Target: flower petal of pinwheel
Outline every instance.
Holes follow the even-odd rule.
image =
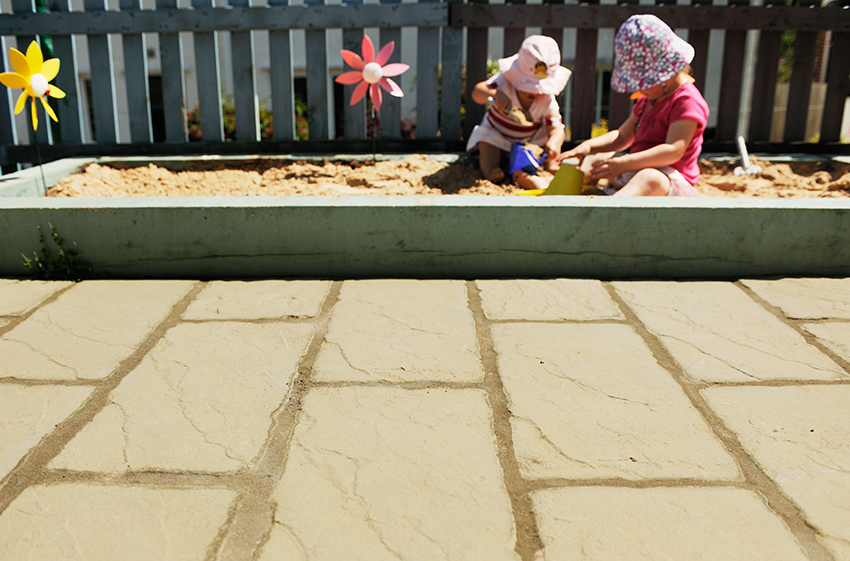
[[[37,98],[33,97],[31,108],[32,119],[33,129],[34,131],[37,130],[38,122],[37,112],[35,100]]]
[[[25,88],[28,82],[24,77],[19,74],[15,72],[7,72],[3,73],[0,73],[0,83],[8,87],[13,88]]]
[[[14,113],[18,114],[22,111],[26,101],[29,96],[25,88],[19,96],[16,102]]]
[[[64,98],[66,95],[66,93],[55,85],[50,85],[48,96],[58,99]]]
[[[53,110],[44,98],[40,98],[40,99],[45,109],[45,110],[48,114],[54,121],[58,122],[58,119],[56,115]]]
[[[375,60],[375,55],[374,46],[371,40],[368,35],[364,34],[362,45],[363,60],[367,63],[374,62]]]
[[[338,76],[333,80],[337,83],[349,85],[359,83],[363,78],[362,71],[348,71]]]
[[[380,109],[382,102],[382,96],[381,89],[376,82],[376,84],[370,84],[369,92],[372,103],[376,111],[380,111]]]
[[[32,41],[27,50],[26,57],[31,73],[41,73],[41,69],[43,62],[43,55],[41,49],[35,41]]]
[[[41,73],[46,79],[49,82],[55,78],[59,71],[60,65],[60,60],[57,58],[47,60],[43,62],[41,69]]]
[[[21,52],[11,47],[9,57],[11,65],[16,72],[21,75],[27,80],[28,80],[32,73],[26,58]]]
[[[394,63],[386,65],[382,68],[382,72],[383,76],[397,76],[403,73],[409,69],[409,65],[400,63]]]
[[[376,63],[383,67],[389,60],[393,52],[394,48],[394,41],[390,41],[381,49],[377,56],[375,60]]]
[[[347,50],[340,50],[341,54],[345,62],[355,70],[362,70],[365,65],[365,63],[361,57],[357,54],[351,51]]]
[[[364,81],[357,85],[352,93],[350,105],[352,106],[359,102],[365,95],[370,85]]]
[[[380,86],[385,90],[395,97],[403,97],[403,90],[392,80],[386,78],[382,78],[379,82]]]

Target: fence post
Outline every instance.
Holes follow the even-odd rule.
[[[92,89],[92,104],[94,116],[94,135],[98,143],[117,143],[118,139],[117,113],[115,95],[115,83],[111,37],[106,34],[88,34],[88,42]],[[107,10],[105,0],[84,0],[85,12],[96,12]]]
[[[151,123],[150,98],[145,36],[141,33],[127,33],[122,36],[130,129],[131,143],[149,143],[153,141],[153,135]],[[141,10],[141,0],[120,0],[120,7],[122,11]]]
[[[255,68],[255,57],[253,31],[231,31],[231,46],[234,86],[234,96],[236,127],[236,140],[258,141],[261,137],[259,126],[259,116],[257,100],[257,86]],[[234,9],[253,6],[252,0],[231,0]]]

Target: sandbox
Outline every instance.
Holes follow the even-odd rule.
[[[401,277],[434,278],[567,277],[695,279],[782,276],[847,276],[850,272],[850,202],[840,173],[821,178],[808,195],[742,196],[746,191],[729,183],[725,195],[694,198],[528,197],[488,192],[480,185],[461,186],[436,182],[422,194],[373,196],[335,195],[44,197],[40,170],[31,169],[0,178],[1,276],[26,276],[21,255],[39,249],[36,226],[52,223],[66,240],[75,241],[83,257],[92,262],[94,275],[116,278],[334,278]],[[43,166],[48,187],[88,165],[124,167],[166,165],[187,170],[205,166],[246,165],[270,158],[246,157],[165,158],[161,159],[66,159]],[[369,156],[278,157],[279,162],[354,162],[352,169],[360,167]],[[454,161],[458,155],[428,156],[436,162]],[[846,158],[815,158],[850,166]],[[383,184],[391,193],[399,182],[389,178]],[[405,156],[379,156],[378,160],[402,160]],[[786,155],[788,162],[804,159]]]

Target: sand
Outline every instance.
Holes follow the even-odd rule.
[[[69,176],[48,191],[47,196],[64,197],[153,196],[235,196],[258,195],[296,196],[311,195],[336,197],[354,195],[513,195],[522,190],[510,182],[495,184],[482,178],[474,159],[463,156],[454,164],[436,160],[423,155],[415,155],[403,159],[373,163],[333,161],[281,164],[272,160],[259,160],[238,165],[218,166],[200,163],[198,169],[174,172],[152,164],[134,168],[120,169],[98,164],[90,164],[83,172]],[[737,162],[700,161],[702,175],[696,190],[703,196],[746,197],[850,197],[850,165],[833,162],[809,162],[781,163],[752,158],[750,162],[763,168],[758,175],[737,176],[732,173]],[[589,190],[587,194],[600,195],[598,190]]]

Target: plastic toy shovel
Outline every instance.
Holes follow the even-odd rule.
[[[584,174],[581,170],[574,166],[569,164],[562,164],[554,176],[548,188],[541,195],[565,195],[576,196],[582,194],[584,179]]]

